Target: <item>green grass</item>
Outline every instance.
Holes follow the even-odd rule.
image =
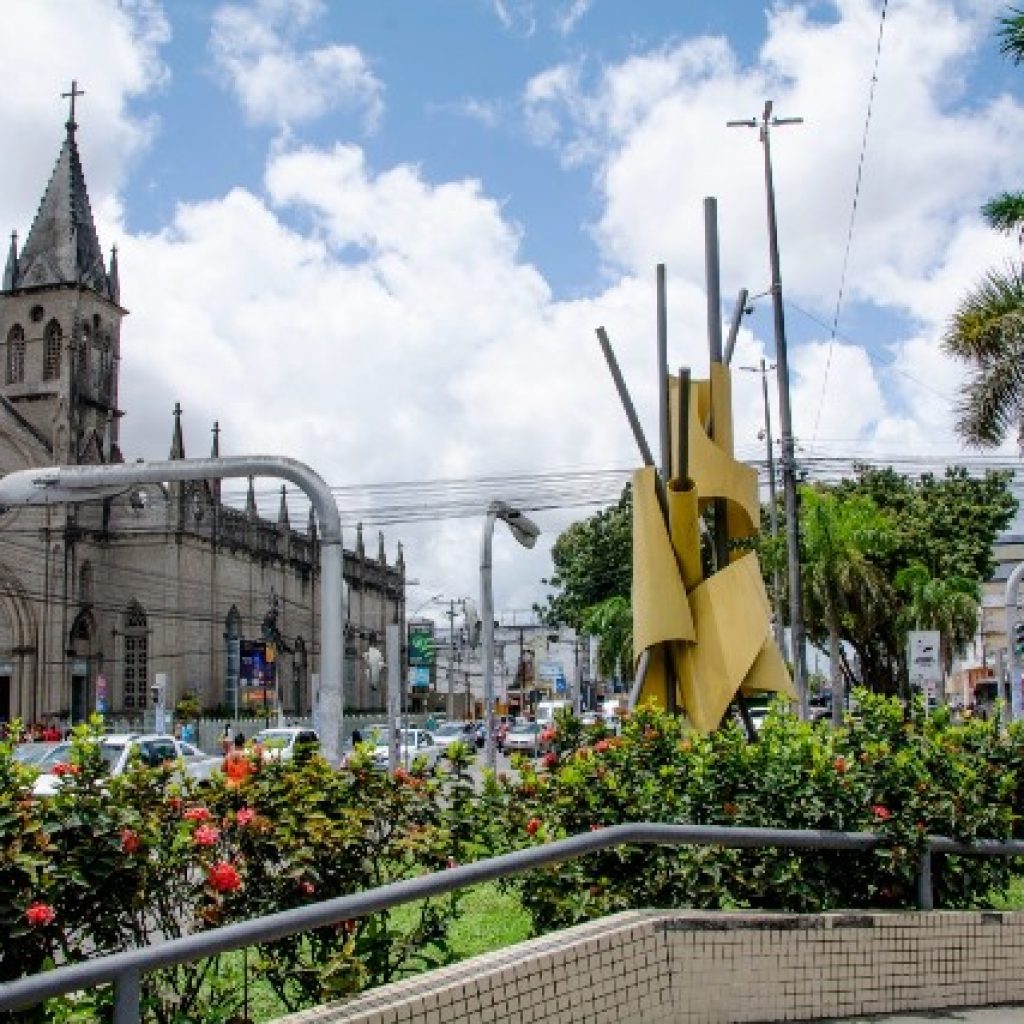
[[[1024,875],[1014,875],[1005,890],[991,894],[991,908],[999,910],[1019,910],[1024,909]]]
[[[530,920],[515,893],[501,892],[495,884],[486,884],[466,890],[461,902],[460,913],[450,930],[451,953],[455,960],[464,960],[483,953],[506,947],[529,938],[531,933]],[[253,972],[254,953],[249,953],[249,984],[246,1017],[254,1023],[272,1021],[286,1013],[269,986]],[[239,951],[222,958],[221,975],[241,987],[244,952]],[[418,907],[414,904],[396,907],[392,913],[392,926],[398,929],[411,928],[415,922]]]

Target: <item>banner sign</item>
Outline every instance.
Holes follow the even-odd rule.
[[[908,636],[908,661],[910,682],[922,688],[930,695],[934,695],[936,685],[942,681],[943,673],[940,656],[940,633],[936,631],[909,631]]]
[[[408,623],[408,661],[410,666],[430,666],[434,664],[435,657],[434,642],[434,623],[430,621]]]
[[[274,699],[275,664],[273,646],[264,641],[249,641],[241,640],[240,645],[240,695],[242,704],[263,706],[272,703]]]
[[[408,679],[411,690],[428,690],[430,687],[431,675],[429,666],[424,666],[410,665]]]

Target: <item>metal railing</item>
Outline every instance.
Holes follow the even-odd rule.
[[[884,839],[873,833],[646,823],[614,825],[588,833],[350,895],[233,924],[151,946],[128,950],[65,966],[0,985],[0,1012],[35,1005],[49,998],[109,983],[114,985],[114,1024],[137,1024],[140,1020],[141,977],[146,973],[376,913],[409,902],[427,898],[623,845],[712,846],[727,848],[764,848],[868,852],[884,845]],[[1024,841],[983,841],[971,845],[943,837],[927,836],[919,865],[916,890],[918,908],[933,910],[932,859],[935,854],[1012,857],[1024,855]]]

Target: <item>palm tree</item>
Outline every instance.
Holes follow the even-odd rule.
[[[856,602],[877,600],[886,585],[881,573],[869,556],[883,553],[888,544],[891,527],[889,519],[870,498],[859,495],[841,499],[834,494],[803,488],[801,492],[801,520],[803,575],[808,617],[815,616],[828,635],[832,694],[832,721],[840,725],[845,704],[840,643],[844,613]]]
[[[944,675],[940,700],[945,702],[945,678],[951,672],[953,656],[962,652],[976,634],[980,612],[977,583],[963,577],[935,578],[923,563],[915,562],[897,573],[895,580],[896,588],[907,597],[908,603],[903,611],[902,617],[904,628],[936,630],[940,633],[940,649]]]
[[[631,678],[633,642],[631,605],[628,599],[615,595],[586,609],[582,617],[582,629],[584,633],[598,638],[598,669],[605,678]]]
[[[1024,270],[1018,260],[1004,269],[990,269],[982,280],[958,305],[942,340],[944,351],[967,362],[971,371],[964,394],[957,407],[956,429],[968,444],[978,447],[992,447],[1001,443],[1015,423],[1018,430],[1018,440],[1024,451],[1024,374],[1022,370],[1024,351]],[[1004,192],[984,205],[981,211],[992,228],[1005,234],[1015,234],[1024,245],[1024,192]],[[1000,51],[1015,64],[1024,63],[1024,11],[1012,8],[999,20]]]

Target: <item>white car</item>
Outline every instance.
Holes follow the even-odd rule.
[[[122,775],[127,769],[133,754],[137,754],[142,764],[148,767],[157,767],[168,762],[179,761],[184,765],[198,762],[200,752],[190,744],[184,745],[172,736],[161,734],[127,734],[107,734],[98,740],[99,751],[106,767],[106,773],[112,777]],[[47,757],[41,773],[34,782],[33,793],[37,796],[50,796],[55,794],[61,784],[62,775],[54,770],[58,764],[67,763],[71,758],[72,742],[64,742],[56,746]],[[182,750],[183,746],[187,746],[189,751]]]
[[[297,748],[305,746],[312,752],[319,750],[319,736],[313,729],[300,727],[276,727],[262,730],[253,737],[253,742],[262,746],[264,760],[290,760],[294,758]]]
[[[435,743],[443,749],[452,743],[458,741],[467,744],[471,749],[474,745],[473,723],[458,721],[444,722],[432,733]]]
[[[504,741],[504,749],[506,753],[524,752],[537,756],[545,752],[546,745],[541,739],[541,735],[547,727],[535,722],[526,722],[515,725],[507,734]]]
[[[428,768],[435,765],[442,751],[431,734],[422,729],[404,729],[399,732],[399,763],[408,769],[418,758],[425,758]],[[372,754],[374,766],[386,770],[389,765],[389,731],[385,728],[375,728],[371,738],[375,745]]]

